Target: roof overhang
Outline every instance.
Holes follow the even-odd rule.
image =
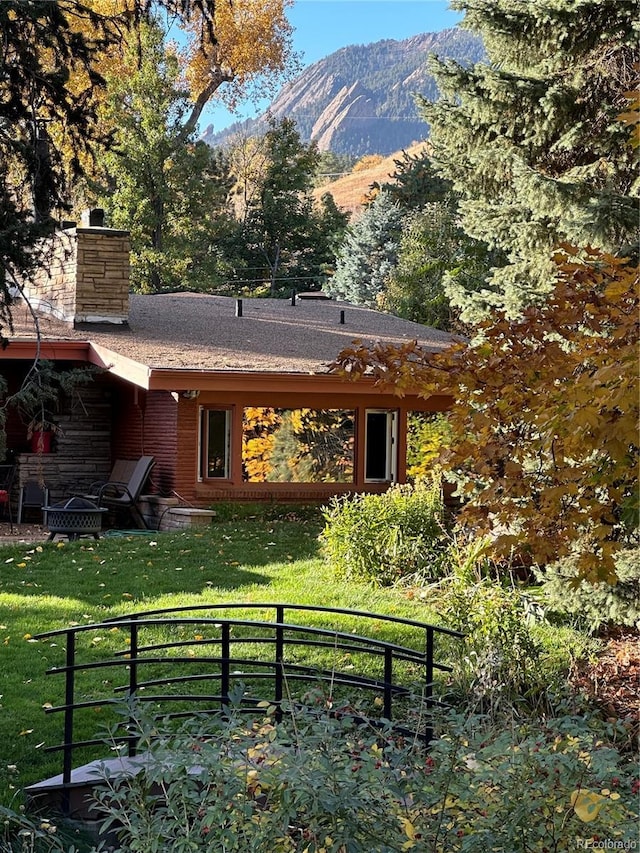
[[[60,340],[43,340],[39,342],[35,339],[10,339],[6,347],[0,350],[0,359],[9,360],[33,360],[37,357],[54,361],[90,361],[90,344],[86,341]]]
[[[312,388],[316,392],[328,392],[346,394],[353,392],[352,385],[336,374],[322,373],[297,373],[289,372],[220,370],[189,368],[158,368],[150,367],[99,345],[90,344],[90,361],[116,376],[145,390],[172,391],[228,391],[240,387],[246,391],[303,391]],[[364,379],[368,385],[373,386],[373,380]]]
[[[373,377],[360,377],[357,382],[357,391],[353,382],[336,373],[300,373],[288,372],[220,370],[188,368],[154,368],[90,341],[43,340],[39,343],[35,340],[13,339],[0,354],[0,360],[32,360],[37,357],[58,361],[83,361],[96,365],[116,377],[145,390],[176,392],[190,391],[231,392],[240,389],[245,392],[266,392],[330,394],[344,398],[362,393],[389,394],[389,390],[377,385]],[[449,397],[436,395],[444,408]],[[419,395],[408,393],[407,398]]]

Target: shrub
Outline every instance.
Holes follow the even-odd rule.
[[[449,717],[441,722],[441,734],[429,753],[394,736],[390,730],[378,731],[350,719],[285,708],[284,722],[276,723],[270,715],[251,724],[233,715],[194,719],[172,734],[161,722],[141,720],[147,750],[140,774],[127,778],[107,778],[96,805],[103,816],[103,829],[115,831],[120,842],[114,853],[205,851],[267,850],[271,853],[383,853],[406,850],[463,853],[484,849],[526,853],[551,849],[559,853],[576,849],[576,839],[610,838],[623,844],[636,836],[635,796],[639,782],[631,777],[633,766],[600,740],[581,718],[563,718],[546,725],[494,733],[478,718]]]
[[[501,705],[518,701],[527,695],[539,682],[539,661],[542,649],[532,633],[522,597],[518,590],[506,588],[496,581],[485,578],[473,584],[463,583],[456,578],[442,589],[442,595],[436,609],[448,627],[465,632],[456,673],[461,691],[485,713],[495,714]]]
[[[390,585],[402,578],[413,575],[423,579],[432,579],[442,576],[446,551],[443,498],[439,480],[434,478],[411,485],[395,485],[381,495],[364,494],[333,499],[328,507],[323,508],[325,526],[322,537],[325,552],[338,574],[347,578],[372,581],[380,585]]]
[[[407,476],[413,480],[428,476],[441,452],[451,444],[451,428],[446,415],[441,413],[410,412],[408,416],[407,443]]]
[[[531,630],[534,619],[528,608],[527,600],[517,588],[495,578],[494,568],[487,556],[491,543],[483,538],[461,546],[453,539],[449,549],[450,572],[432,592],[436,610],[446,626],[464,632],[463,644],[455,644],[459,657],[455,673],[457,689],[464,701],[468,701],[493,717],[502,705],[508,707],[519,700],[539,682],[541,647]]]
[[[23,807],[17,810],[0,804],[0,853],[76,853],[77,849],[70,841],[59,821],[49,816],[45,817],[31,816],[26,814]]]
[[[605,625],[622,625],[640,628],[640,553],[636,550],[625,550],[615,557],[615,568],[618,580],[614,586],[604,582],[592,583],[583,580],[579,581],[578,556],[570,556],[547,567],[538,577],[543,581],[542,595],[548,610],[572,616],[579,625],[594,631]]]

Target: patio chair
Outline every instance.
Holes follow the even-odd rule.
[[[129,511],[139,528],[146,530],[147,526],[143,517],[136,506],[155,461],[154,456],[143,456],[138,459],[127,481],[123,482],[111,481],[105,483],[97,490],[97,494],[85,495],[87,499],[96,501],[98,506],[114,510],[124,509]]]
[[[8,516],[10,524],[10,530],[13,534],[13,522],[11,504],[11,492],[16,469],[14,465],[0,465],[0,506],[3,512]]]
[[[115,462],[108,479],[93,482],[86,488],[87,494],[78,492],[77,495],[94,502],[98,501],[100,490],[110,483],[115,484],[127,484],[134,472],[138,460],[134,459],[118,459]]]
[[[22,523],[23,514],[25,509],[38,509],[42,511],[44,507],[48,505],[49,501],[49,490],[46,484],[33,480],[27,480],[23,485],[20,491],[18,504],[17,519],[18,524]],[[46,524],[46,518],[41,518],[42,523]]]

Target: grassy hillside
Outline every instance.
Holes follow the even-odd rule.
[[[366,169],[359,169],[320,187],[314,191],[314,197],[319,199],[327,192],[331,193],[338,207],[342,210],[350,213],[352,222],[362,210],[365,196],[372,184],[376,182],[380,184],[388,182],[396,169],[395,161],[402,157],[402,150],[382,159],[378,164]],[[415,156],[422,152],[427,147],[427,143],[421,142],[412,145],[405,149],[409,154]]]

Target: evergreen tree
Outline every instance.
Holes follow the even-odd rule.
[[[285,118],[280,121],[273,119],[263,141],[265,164],[259,176],[259,192],[246,194],[249,200],[245,220],[245,238],[247,249],[247,264],[257,272],[256,280],[267,280],[271,297],[288,294],[292,289],[303,290],[319,287],[327,267],[334,259],[336,241],[346,226],[347,216],[339,211],[333,202],[324,196],[319,208],[314,204],[312,193],[319,155],[315,144],[304,145],[293,121]]]
[[[459,328],[458,313],[450,304],[449,292],[462,288],[466,293],[476,293],[483,289],[486,276],[498,253],[487,248],[486,244],[468,237],[459,226],[456,199],[451,196],[444,200],[427,203],[419,210],[407,216],[404,220],[397,268],[391,273],[379,306],[400,317],[441,329],[463,331]]]
[[[489,250],[485,243],[470,237],[460,228],[457,197],[449,181],[438,176],[431,163],[429,151],[425,150],[415,156],[403,151],[402,158],[395,161],[396,169],[391,178],[383,187],[405,212],[397,267],[392,272],[378,301],[381,308],[406,319],[442,329],[451,330],[459,326],[458,312],[450,303],[450,293],[459,289],[474,293],[482,290],[491,267],[500,262],[500,252]]]
[[[107,189],[101,200],[113,226],[129,229],[132,242],[132,283],[139,291],[150,292],[179,287],[213,287],[228,274],[228,264],[220,256],[219,243],[228,240],[234,229],[228,198],[231,184],[225,159],[202,142],[184,138],[184,122],[191,109],[188,94],[180,85],[180,69],[177,57],[165,48],[163,31],[157,22],[149,21],[140,26],[139,42],[129,48],[131,73],[127,78],[109,79],[107,122],[115,128],[113,146],[103,159]]]
[[[326,287],[327,292],[339,298],[368,307],[378,307],[388,279],[397,264],[403,218],[403,212],[386,191],[380,191],[356,222],[348,228],[336,260],[336,272]]]
[[[382,188],[404,209],[411,211],[421,209],[425,204],[453,200],[451,182],[439,176],[434,169],[431,160],[431,155],[426,149],[416,154],[411,154],[403,150],[401,158],[394,160],[395,170],[391,176],[392,181],[382,184]],[[373,189],[377,188],[377,184],[373,183]]]
[[[461,222],[466,233],[508,253],[508,264],[493,271],[489,290],[470,296],[461,286],[452,296],[466,320],[475,320],[491,304],[514,316],[526,305],[540,301],[553,285],[555,270],[551,260],[552,248],[561,242],[593,246],[625,255],[637,251],[638,181],[626,128],[614,119],[626,108],[625,92],[633,88],[633,66],[637,48],[637,4],[631,0],[454,0],[453,7],[466,13],[463,25],[482,36],[490,63],[464,68],[452,61],[430,63],[443,97],[434,105],[420,98],[422,114],[430,122],[435,164],[460,195]]]

